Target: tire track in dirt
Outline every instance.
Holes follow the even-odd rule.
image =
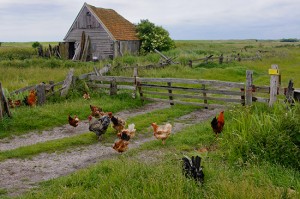
[[[112,149],[113,143],[99,143],[91,145],[72,149],[65,152],[48,154],[49,153],[42,153],[30,159],[10,159],[0,163],[0,179],[6,179],[0,181],[0,187],[5,188],[8,192],[8,196],[16,196],[23,193],[31,188],[36,187],[39,182],[55,178],[69,174],[79,169],[87,167],[103,160],[117,157],[119,153]],[[205,121],[213,117],[219,110],[213,110],[201,109],[188,114],[176,119],[173,124],[172,134],[179,132],[188,126]],[[136,148],[146,142],[154,140],[152,129],[149,127],[147,134],[142,136],[136,136],[129,145],[129,150]],[[129,111],[122,116],[130,115]]]
[[[36,144],[36,143],[43,142],[51,140],[60,139],[67,137],[75,136],[85,132],[89,132],[89,127],[88,120],[82,120],[76,128],[73,127],[68,124],[60,127],[56,127],[51,130],[43,131],[41,133],[33,132],[23,135],[19,136],[15,136],[12,138],[5,138],[0,140],[0,151],[11,150],[19,147]],[[142,107],[137,109],[127,110],[116,113],[117,116],[122,118],[127,119],[131,117],[146,113],[156,110],[162,109],[170,107],[169,104],[158,102],[160,103],[154,103],[148,104]]]

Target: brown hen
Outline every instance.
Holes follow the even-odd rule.
[[[129,142],[125,140],[120,139],[114,143],[113,148],[114,149],[118,152],[120,153],[125,152],[128,148],[128,146]]]
[[[120,118],[116,117],[112,115],[112,112],[108,112],[108,116],[110,117],[112,124],[112,128],[114,128],[117,132],[118,133],[122,131],[125,127],[126,123],[126,121]]]
[[[170,136],[172,128],[172,125],[170,123],[164,124],[166,125],[159,126],[155,123],[152,123],[151,126],[153,127],[154,135],[157,139],[161,139],[162,140],[162,144],[165,144],[165,140]]]

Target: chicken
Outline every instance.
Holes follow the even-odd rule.
[[[152,123],[151,126],[152,126],[154,131],[154,135],[157,139],[161,139],[162,140],[162,144],[165,144],[165,140],[170,136],[172,128],[172,125],[169,123],[166,124],[162,126],[158,126],[156,123]]]
[[[70,125],[74,127],[77,127],[79,122],[79,119],[77,115],[74,115],[74,118],[71,117],[69,113],[68,120]]]
[[[196,157],[192,156],[191,159],[188,157],[186,156],[182,158],[183,163],[182,165],[183,173],[186,177],[191,178],[192,178],[198,182],[199,182],[202,184],[204,181],[204,176],[203,169],[201,166],[201,157],[197,156]]]
[[[15,106],[15,105],[12,99],[11,98],[7,98],[9,106],[9,108],[14,108]]]
[[[92,112],[91,115],[92,117],[101,118],[99,117],[103,116],[102,108],[100,107],[95,106],[91,105],[90,104],[90,108]]]
[[[108,112],[108,116],[110,117],[112,124],[112,128],[114,128],[117,132],[118,133],[122,131],[125,127],[126,123],[126,121],[120,118],[116,117],[112,115],[112,112]]]
[[[31,106],[35,106],[36,105],[37,97],[36,99],[36,94],[35,90],[31,90],[28,96],[27,101],[28,105]]]
[[[83,98],[87,100],[91,99],[90,98],[90,96],[88,92],[86,91],[84,91]]]
[[[110,118],[106,115],[103,116],[99,118],[96,118],[91,115],[88,117],[89,123],[89,130],[93,132],[97,135],[99,142],[102,138],[102,136],[106,131],[109,126],[110,122]]]
[[[119,152],[121,153],[124,152],[128,149],[128,146],[129,142],[125,140],[120,139],[114,143],[113,148],[114,149]]]
[[[20,105],[22,104],[21,100],[16,100],[13,102],[16,107],[22,106]]]
[[[224,116],[224,111],[221,111],[217,119],[215,116],[211,122],[211,126],[213,130],[216,135],[217,138],[219,133],[220,134],[222,131],[225,123]]]
[[[134,124],[130,124],[129,126],[128,124],[128,129],[124,129],[116,135],[120,138],[120,139],[128,141],[133,137],[135,136],[135,132],[136,132],[135,126]]]

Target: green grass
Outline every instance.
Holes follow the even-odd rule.
[[[291,110],[287,110],[285,106],[275,105],[272,109],[258,103],[251,107],[239,107],[230,111],[225,111],[225,128],[220,138],[216,141],[212,132],[209,122],[200,123],[187,128],[180,133],[171,136],[163,146],[157,140],[144,144],[140,148],[128,151],[115,159],[103,161],[93,167],[81,170],[70,175],[42,183],[40,187],[19,198],[299,198],[300,188],[299,159],[299,106],[295,107]],[[171,77],[195,79],[207,79],[227,81],[245,82],[246,70],[254,70],[253,80],[255,85],[268,85],[270,81],[268,70],[272,64],[278,64],[281,74],[282,86],[286,87],[290,79],[294,79],[294,87],[300,88],[299,57],[299,42],[289,45],[284,42],[268,40],[231,40],[227,41],[176,41],[177,48],[164,54],[170,57],[175,57],[179,64],[152,70],[139,69],[139,77]],[[12,109],[13,119],[6,118],[0,122],[0,138],[15,135],[20,135],[30,131],[47,129],[67,123],[67,114],[78,114],[80,118],[86,118],[89,114],[89,104],[101,105],[106,111],[116,112],[141,106],[140,100],[132,100],[129,93],[113,97],[102,94],[94,94],[91,101],[84,101],[76,91],[66,99],[53,98],[44,107]],[[29,58],[24,57],[32,52],[31,43],[20,44],[16,43],[7,44],[3,43],[0,49],[0,55],[5,55],[6,59],[0,61],[0,81],[7,92],[29,85],[52,80],[56,82],[64,79],[70,67],[75,68],[76,75],[92,71],[94,63],[76,63],[64,60]],[[44,151],[52,152],[55,148],[61,151],[74,147],[95,142],[93,133],[88,133],[78,136],[73,140],[63,139],[56,143],[48,142],[44,146],[36,145],[9,151],[2,152],[0,157],[8,158],[17,157],[29,157]],[[193,107],[177,106],[173,110],[169,109],[154,112],[128,119],[128,124],[135,123],[137,130],[146,134],[152,122],[163,123],[174,119],[193,110]],[[222,53],[226,56],[231,56],[238,53],[243,47],[247,47],[247,52],[242,52],[240,56],[245,57],[255,55],[258,50],[268,51],[262,54],[262,60],[237,62],[221,65],[217,64],[199,65],[192,68],[187,66],[188,60],[201,58],[210,54],[218,55]],[[183,154],[192,155],[201,154],[205,177],[205,183],[200,187],[182,175],[180,161]],[[119,70],[119,66],[130,65],[137,65],[141,66],[159,62],[160,56],[156,54],[136,57],[126,56],[110,61],[99,62],[96,66],[101,67],[110,62],[115,68],[108,75],[132,76],[132,70]],[[203,147],[212,147],[213,151],[202,153],[196,151]],[[110,129],[105,135],[107,140],[111,139],[116,134]],[[5,197],[6,190],[0,190],[0,194]]]
[[[136,108],[143,105],[140,99],[132,100],[131,95],[126,93],[115,96],[108,96],[102,93],[96,93],[91,95],[91,100],[84,100],[81,96],[80,98],[76,97],[64,100],[60,100],[56,103],[49,102],[48,104],[42,106],[30,107],[23,107],[11,109],[12,114],[12,118],[5,118],[0,124],[0,138],[2,138],[14,135],[21,135],[33,130],[38,131],[45,130],[53,127],[62,125],[68,123],[68,115],[71,114],[72,115],[77,114],[80,119],[83,120],[87,119],[90,114],[90,104],[95,105],[102,107],[105,112],[111,112],[115,113],[121,110]]]
[[[51,153],[59,151],[61,152],[72,148],[82,146],[94,144],[98,142],[98,141],[94,133],[85,133],[76,136],[72,136],[65,138],[52,140],[31,145],[17,148],[12,150],[2,151],[0,153],[0,161],[12,158],[28,158],[35,155],[42,153]],[[184,111],[181,110],[185,107],[179,105],[172,106],[173,107],[155,111],[130,118],[127,121],[128,124],[133,123],[136,125],[137,133],[139,135],[148,133],[146,129],[152,125],[148,121],[156,121],[158,124],[164,122],[169,122],[180,116],[184,115],[196,109],[196,107],[186,107]],[[105,135],[104,133],[104,142],[115,141],[116,135],[115,131],[110,127]],[[147,135],[152,137],[152,133]]]
[[[68,176],[59,178],[42,183],[40,187],[22,196],[21,198],[55,198],[59,197],[66,198],[97,198],[101,197],[106,198],[263,198],[295,198],[299,197],[300,185],[300,175],[299,170],[285,167],[277,163],[273,163],[264,160],[256,161],[248,161],[246,164],[237,166],[226,159],[225,154],[230,153],[231,150],[222,147],[222,143],[227,141],[225,134],[230,134],[232,121],[229,119],[223,134],[219,140],[215,141],[214,135],[207,121],[187,128],[181,132],[173,135],[169,138],[164,146],[155,140],[145,144],[141,147],[137,149],[131,150],[124,154],[120,155],[117,159],[104,161],[92,167],[78,171]],[[190,155],[200,155],[202,158],[202,164],[204,168],[205,178],[203,186],[198,186],[191,180],[185,178],[181,172],[181,165],[180,160],[183,154]],[[203,146],[207,146],[216,144],[216,150],[204,153],[200,153],[195,151]]]

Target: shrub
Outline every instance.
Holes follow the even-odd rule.
[[[137,25],[138,37],[140,38],[141,42],[141,53],[144,54],[151,52],[154,52],[154,48],[160,51],[167,51],[175,47],[175,43],[169,36],[169,32],[160,26],[156,26],[153,22],[152,24],[149,20],[141,20],[139,24]]]
[[[32,46],[33,48],[37,48],[41,46],[43,46],[38,42],[37,41],[33,43]]]

